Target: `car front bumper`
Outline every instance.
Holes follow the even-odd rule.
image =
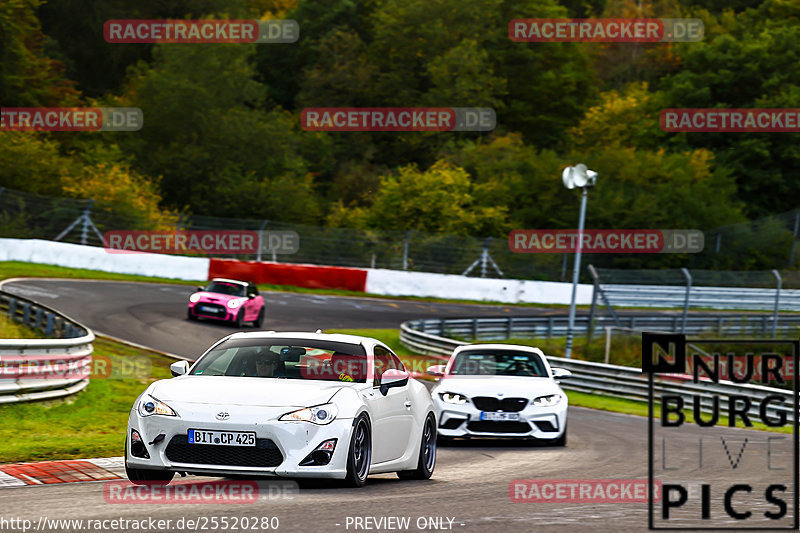
[[[241,308],[241,307],[234,308],[232,309],[227,307],[227,305],[214,304],[204,303],[206,305],[215,308],[214,312],[201,311],[199,307],[205,305],[202,301],[195,303],[189,303],[188,308],[189,311],[193,316],[206,319],[214,319],[224,321],[235,321],[237,315]]]
[[[231,475],[325,478],[345,478],[353,419],[339,418],[327,425],[316,425],[308,422],[266,420],[253,409],[249,416],[237,416],[236,422],[214,420],[208,413],[192,413],[182,410],[179,417],[155,415],[143,417],[134,409],[130,414],[127,432],[126,464],[130,468],[158,470],[220,476]],[[188,444],[188,429],[223,431],[256,432],[257,447]],[[329,464],[320,466],[299,466],[323,441],[337,439],[336,445]],[[137,430],[144,443],[150,458],[133,457],[131,430]],[[163,441],[152,445],[157,436],[164,434]]]
[[[433,401],[437,415],[439,436],[452,438],[459,437],[525,438],[546,440],[559,438],[566,428],[568,402],[565,396],[556,406],[540,407],[529,404],[522,410],[518,412],[519,420],[501,422],[480,420],[482,411],[470,402],[463,404],[452,404],[442,401],[438,394],[433,394]]]

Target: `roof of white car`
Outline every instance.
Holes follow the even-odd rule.
[[[345,334],[333,334],[306,332],[287,332],[265,331],[255,331],[253,332],[238,332],[231,335],[231,339],[262,338],[267,339],[276,337],[281,338],[312,340],[321,340],[355,344],[361,344],[364,340],[375,342],[375,339],[368,337]]]
[[[500,349],[532,352],[543,356],[545,355],[540,348],[530,346],[509,344],[471,344],[459,346],[454,352],[454,353],[466,350],[481,349]]]
[[[225,278],[213,278],[209,281],[216,281],[232,283],[244,285],[246,285],[249,283],[244,281]]]

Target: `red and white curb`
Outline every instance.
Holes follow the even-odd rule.
[[[108,481],[124,478],[124,457],[119,457],[79,460],[70,460],[48,461],[30,463],[0,464],[0,488],[78,482]]]

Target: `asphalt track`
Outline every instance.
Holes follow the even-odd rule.
[[[570,408],[568,447],[556,448],[505,441],[468,441],[440,447],[434,477],[428,481],[402,481],[393,475],[372,476],[363,489],[350,489],[322,484],[303,484],[294,499],[263,501],[247,505],[215,504],[113,504],[105,502],[102,483],[79,483],[0,489],[0,517],[30,519],[35,525],[42,516],[52,519],[172,519],[172,531],[181,531],[174,526],[179,519],[207,517],[279,517],[281,532],[387,531],[391,529],[356,529],[351,521],[356,517],[411,517],[410,527],[400,531],[523,532],[575,531],[647,531],[647,503],[513,503],[508,494],[513,480],[647,479],[647,419],[580,408]],[[39,301],[69,315],[98,331],[165,351],[192,356],[232,330],[222,325],[190,323],[184,319],[185,301],[191,288],[150,284],[37,280],[10,283],[4,289]],[[742,525],[725,517],[719,488],[744,480],[757,487],[791,477],[791,461],[785,445],[772,451],[771,463],[765,463],[767,433],[746,430],[717,429],[711,438],[707,430],[687,425],[671,436],[662,466],[682,465],[682,480],[712,484],[711,515],[717,528]],[[404,319],[428,316],[455,316],[548,313],[541,309],[420,303],[268,292],[269,310],[267,328],[280,329],[396,327]],[[751,498],[739,495],[734,501],[739,508],[759,513],[774,509],[756,491]],[[453,520],[450,530],[446,518],[442,529],[417,528],[417,519],[442,516]],[[679,525],[698,524],[699,509],[696,505]],[[698,439],[703,436],[703,461],[698,461]],[[750,445],[736,456],[747,437]],[[791,503],[792,485],[784,498]],[[720,437],[727,439],[725,451]]]

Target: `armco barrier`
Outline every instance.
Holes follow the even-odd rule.
[[[215,259],[211,259],[208,274],[209,279],[217,277],[239,279],[256,283],[286,285],[310,288],[339,289],[364,292],[367,278],[367,271],[362,269],[339,267],[292,264]]]
[[[587,393],[643,401],[648,399],[648,378],[640,369],[635,368],[554,357],[547,355],[548,360],[552,366],[566,369],[572,372],[572,377],[560,383],[563,388]],[[701,410],[705,412],[711,411],[713,401],[709,394],[725,395],[740,394],[748,396],[753,400],[749,414],[754,417],[759,417],[760,400],[769,395],[778,395],[783,403],[771,402],[767,410],[768,415],[773,417],[780,412],[785,412],[788,420],[792,421],[793,403],[793,392],[787,390],[748,384],[736,384],[729,382],[721,382],[716,384],[709,382],[695,384],[688,380],[674,376],[659,376],[654,381],[654,394],[657,398],[663,394],[672,394],[681,396],[686,406],[691,406],[696,394],[701,396]],[[413,320],[401,324],[400,342],[418,353],[449,356],[456,347],[470,343],[456,340],[422,331],[424,320]]]
[[[81,369],[91,365],[92,343],[95,337],[91,330],[51,309],[29,300],[0,290],[0,312],[6,313],[12,320],[43,331],[51,338],[43,339],[0,339],[0,403],[6,403],[50,399],[66,396],[83,390],[89,384],[89,379],[70,378],[66,379],[38,378],[19,379],[3,377],[2,369],[5,364],[48,366],[52,368],[61,368],[67,365],[71,369]]]

